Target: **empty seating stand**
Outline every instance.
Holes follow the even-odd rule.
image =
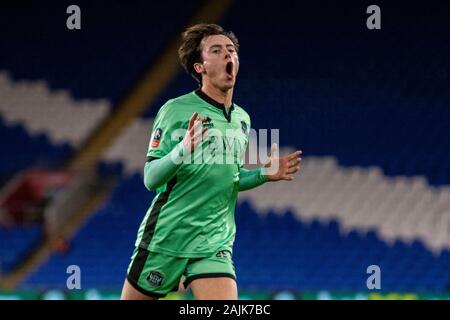
[[[337,8],[329,1],[296,4],[283,0],[275,5],[260,4],[257,15],[249,0],[236,1],[222,25],[236,32],[241,44],[240,58],[241,68],[233,99],[251,114],[253,128],[280,129],[280,142],[283,152],[299,148],[304,151],[302,173],[294,182],[267,185],[241,194],[236,214],[237,232],[234,257],[240,290],[351,291],[366,291],[367,267],[378,264],[382,273],[382,292],[442,292],[450,290],[450,252],[447,225],[450,215],[450,119],[448,79],[450,48],[443,28],[428,29],[426,19],[411,24],[400,9],[388,7],[406,20],[391,32],[367,33],[359,8],[346,3]],[[54,255],[24,280],[20,288],[65,288],[67,267],[74,263],[82,268],[84,288],[121,289],[139,225],[154,196],[144,188],[141,175],[151,130],[152,119],[161,105],[169,99],[197,88],[194,80],[181,73],[141,118],[137,120],[105,154],[102,170],[112,169],[123,173],[123,179],[107,203],[89,219],[73,240],[70,250],[64,255]],[[86,69],[75,72],[74,77],[61,82],[61,86],[70,88],[75,97],[116,100],[125,91],[127,80],[135,77],[143,59],[131,42],[132,53],[137,56],[136,65],[115,64],[113,53],[93,69],[94,60],[87,60]],[[95,75],[87,77],[86,70],[105,71],[105,67],[115,66],[106,72],[110,81],[99,84]],[[46,79],[53,88],[63,78],[56,67]],[[27,73],[17,66],[18,61],[8,56],[7,62],[19,77]],[[113,48],[111,37],[105,37],[102,48]],[[269,27],[251,28],[247,26],[259,26],[262,18],[270,22]],[[434,23],[441,27],[445,16],[436,15]],[[150,47],[152,37],[142,37]],[[175,26],[164,37],[179,30]],[[142,35],[147,29],[143,27],[136,31]],[[83,40],[81,32],[73,41]],[[412,4],[408,10],[420,10]],[[112,76],[124,72],[123,78]]]

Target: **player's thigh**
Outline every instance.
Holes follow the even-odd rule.
[[[129,280],[125,279],[120,299],[123,300],[157,300],[158,298],[143,294],[132,286],[128,281]]]
[[[234,279],[227,277],[219,277],[215,278],[200,278],[192,281],[190,286],[194,295],[195,299],[200,300],[237,300],[238,294],[236,282]]]
[[[196,299],[205,300],[227,299],[232,300],[237,299],[238,295],[237,290],[235,270],[230,251],[218,251],[209,257],[198,259],[192,259],[188,262],[185,275],[186,279],[185,283],[185,287],[190,286]]]
[[[141,248],[136,248],[133,254],[127,273],[127,280],[124,285],[123,295],[124,299],[131,296],[139,298],[135,291],[139,292],[143,295],[153,298],[160,298],[164,297],[169,293],[173,291],[177,291],[180,279],[185,271],[188,259],[174,257],[159,253],[151,252]],[[130,286],[136,290],[131,290]]]

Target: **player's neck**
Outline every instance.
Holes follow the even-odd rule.
[[[213,86],[207,84],[203,84],[201,88],[202,92],[209,96],[209,97],[222,104],[227,108],[231,107],[232,103],[233,88],[226,91],[225,92]]]

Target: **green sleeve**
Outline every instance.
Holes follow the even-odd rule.
[[[240,166],[239,177],[239,191],[244,191],[252,189],[261,185],[268,181],[267,175],[264,174],[264,169],[263,167],[256,169],[249,170],[243,168],[243,162]],[[248,132],[246,133],[248,137],[247,142],[245,149],[249,148],[248,147],[249,131],[251,127],[251,122],[250,118],[247,113],[245,119],[247,123]]]
[[[155,190],[169,182],[175,175],[177,171],[181,165],[185,157],[189,155],[185,150],[182,145],[182,143],[177,144],[171,152],[161,158],[146,162],[144,169],[144,183],[147,189],[151,191]]]
[[[264,174],[264,169],[262,166],[261,168],[250,170],[242,168],[240,169],[239,176],[239,191],[245,191],[259,186],[268,181],[267,175]]]
[[[176,105],[169,102],[162,106],[154,120],[152,128],[152,132],[147,154],[147,157],[161,158],[168,154],[182,139],[187,128],[188,119],[180,119],[180,113],[176,111]]]

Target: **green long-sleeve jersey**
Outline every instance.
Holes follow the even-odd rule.
[[[208,136],[200,146],[188,157],[175,157],[174,162],[184,158],[184,162],[180,164],[173,178],[165,184],[157,188],[157,193],[139,228],[136,245],[149,250],[179,257],[187,257],[191,258],[208,256],[219,249],[232,251],[236,230],[234,217],[239,187],[239,175],[242,169],[244,154],[249,142],[250,116],[240,107],[234,103],[227,112],[224,106],[210,98],[202,91],[198,90],[168,101],[161,107],[154,121],[147,157],[151,159],[164,157],[173,151],[180,143],[188,127],[189,119],[194,112],[199,112],[199,118],[207,118],[203,125],[208,127]],[[266,177],[261,174],[255,181],[265,182]]]

